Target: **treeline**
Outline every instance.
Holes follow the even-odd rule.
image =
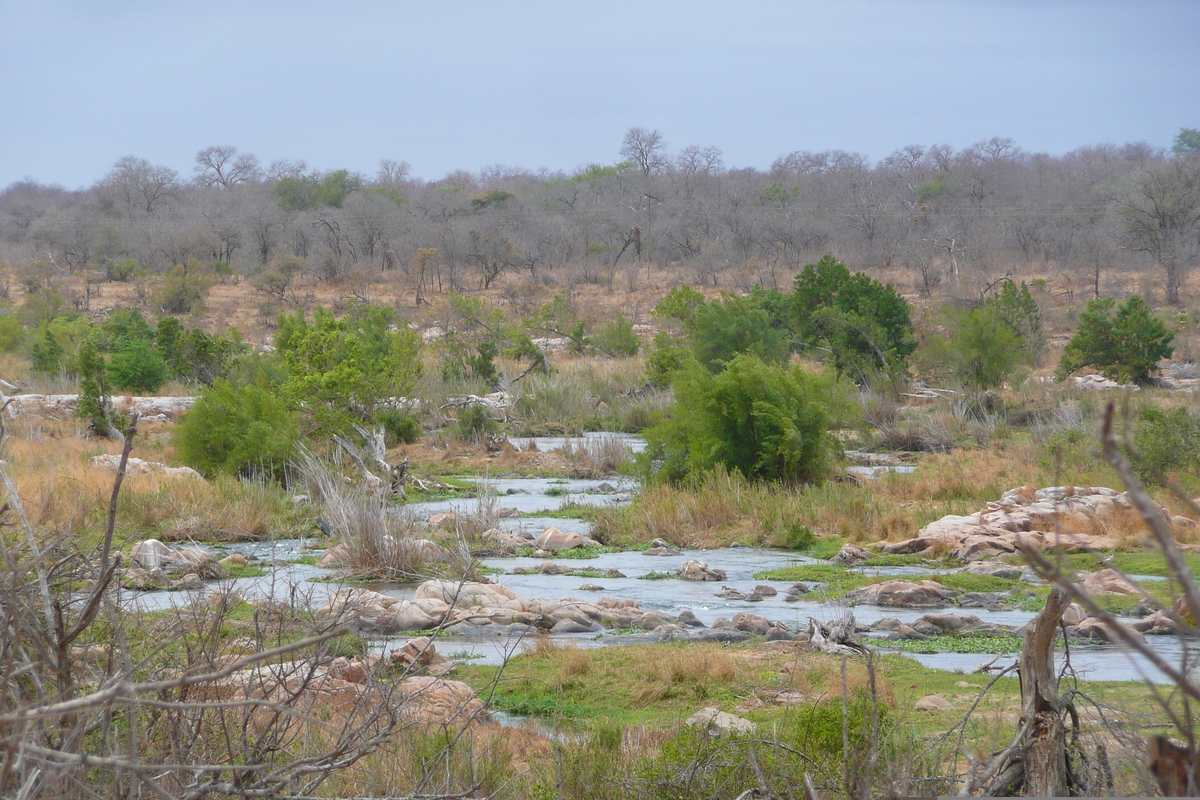
[[[536,282],[569,270],[571,280],[611,281],[618,268],[633,262],[685,266],[692,284],[741,289],[786,287],[789,276],[828,251],[863,268],[904,267],[917,276],[911,289],[929,295],[947,275],[969,270],[995,280],[1015,265],[1038,264],[1064,271],[1081,297],[1101,294],[1131,266],[1159,267],[1166,302],[1177,303],[1182,279],[1200,255],[1200,132],[1183,129],[1170,152],[1142,144],[1088,146],[1059,157],[1025,152],[1011,139],[993,138],[959,151],[944,145],[904,147],[876,163],[857,153],[798,151],[782,156],[767,170],[727,168],[718,148],[690,146],[672,153],[660,132],[636,128],[627,133],[616,163],[586,165],[570,174],[497,167],[426,181],[414,178],[404,162],[383,161],[376,175],[314,170],[301,161],[278,161],[264,168],[253,154],[218,146],[198,152],[191,177],[135,157],[122,158],[97,184],[80,192],[22,181],[0,192],[0,258],[25,269],[34,285],[50,272],[84,273],[96,281],[123,280],[198,264],[214,273],[249,275],[264,293],[287,299],[297,274],[329,279],[368,270],[396,273],[418,297],[490,287],[504,273],[521,272]]]

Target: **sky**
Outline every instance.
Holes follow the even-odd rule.
[[[616,0],[593,2],[342,0],[338,2],[227,0],[0,0],[0,188],[23,178],[75,189],[96,183],[122,156],[135,155],[191,176],[196,152],[211,145],[233,145],[267,163],[279,158],[302,159],[317,170],[348,169],[373,175],[381,158],[408,161],[417,177],[435,180],[454,170],[498,165],[570,171],[585,164],[615,162],[624,132],[635,126],[662,130],[672,151],[691,144],[722,148],[727,166],[765,169],[779,156],[797,150],[844,149],[880,159],[904,145],[946,143],[958,148],[995,136],[1011,137],[1027,151],[1061,154],[1088,144],[1142,141],[1166,147],[1181,127],[1200,128],[1200,1],[842,0],[831,2]]]

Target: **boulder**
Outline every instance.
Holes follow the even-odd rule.
[[[777,591],[774,587],[767,585],[756,585],[753,590],[753,594],[763,597],[772,597],[777,595]]]
[[[468,518],[451,511],[434,514],[428,520],[429,527],[433,529],[455,529],[461,524],[467,521]]]
[[[959,592],[932,581],[923,581],[919,583],[903,580],[893,580],[871,585],[847,593],[846,600],[854,603],[898,607],[942,607],[950,605],[950,599],[958,596]]]
[[[871,555],[868,551],[860,546],[847,542],[842,547],[836,555],[830,559],[830,563],[842,565],[848,567],[856,566],[866,562],[870,559]]]
[[[1123,578],[1113,569],[1104,569],[1093,573],[1080,573],[1077,577],[1083,589],[1093,595],[1141,595],[1139,589]]]
[[[174,549],[157,539],[148,539],[136,543],[132,549],[130,561],[131,565],[147,571],[153,571],[163,566],[166,561],[174,555]]]
[[[771,627],[771,623],[764,617],[742,612],[734,616],[732,622],[732,627],[736,630],[758,635],[765,635]]]
[[[680,613],[677,619],[677,624],[688,627],[701,628],[705,627],[704,623],[698,619],[689,608]]]
[[[688,560],[681,565],[678,576],[682,579],[692,581],[723,581],[728,579],[724,570],[709,568],[705,562],[693,560]]]
[[[1002,562],[990,561],[972,561],[960,571],[964,573],[1011,579],[1020,579],[1023,571],[1020,567]]]
[[[732,734],[748,735],[756,732],[757,726],[753,723],[743,718],[723,712],[716,708],[708,707],[697,712],[687,719],[684,724],[688,726],[700,728],[713,736]]]
[[[1068,628],[1068,631],[1073,637],[1090,641],[1113,643],[1122,642],[1121,638],[1109,624],[1097,618],[1088,617],[1072,628]],[[1122,626],[1136,637],[1140,638],[1141,634],[1133,627],[1118,621],[1111,624]]]
[[[405,699],[401,714],[414,722],[442,727],[462,727],[474,724],[495,724],[494,720],[468,684],[428,676],[414,676],[401,681],[396,688],[398,695]]]
[[[156,474],[172,478],[187,478],[204,482],[204,478],[194,469],[187,467],[171,467],[158,462],[148,462],[138,458],[130,457],[126,464],[126,475]],[[115,472],[119,469],[121,456],[112,454],[102,454],[92,458],[90,462],[93,466]]]
[[[346,566],[349,555],[349,550],[345,544],[339,544],[324,550],[318,562],[318,567],[322,569],[338,569]]]
[[[548,550],[562,550],[580,547],[600,547],[599,542],[576,532],[563,532],[554,527],[547,527],[536,540],[537,547]]]
[[[936,695],[928,695],[917,700],[914,707],[919,711],[938,711],[953,710],[953,705],[943,697]]]
[[[465,581],[429,580],[419,585],[413,595],[413,600],[431,599],[462,608],[490,606],[502,606],[506,601],[519,599],[511,589],[499,584],[481,583]]]
[[[239,566],[245,566],[248,564],[248,560],[244,554],[240,553],[234,553],[219,560],[219,563],[224,565]]]

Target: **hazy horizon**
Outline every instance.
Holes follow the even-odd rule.
[[[853,2],[827,6],[772,3],[737,8],[715,3],[613,3],[581,9],[535,2],[431,8],[409,3],[361,2],[348,8],[276,2],[170,7],[132,0],[125,2],[60,2],[0,8],[0,118],[0,188],[24,179],[75,188],[93,185],[122,156],[135,155],[191,175],[194,155],[207,146],[231,144],[267,163],[280,158],[302,159],[318,170],[345,168],[373,175],[380,158],[405,161],[425,180],[496,164],[555,171],[614,161],[624,132],[635,125],[662,130],[672,151],[691,144],[718,146],[731,167],[767,168],[775,158],[795,150],[844,149],[878,160],[903,145],[945,143],[959,149],[994,136],[1012,137],[1024,150],[1058,155],[1091,144],[1145,141],[1166,148],[1180,127],[1200,127],[1200,4],[1183,2],[1120,3],[944,2]]]

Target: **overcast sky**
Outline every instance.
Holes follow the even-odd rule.
[[[662,129],[672,150],[690,144],[719,146],[729,166],[766,168],[777,156],[796,150],[846,149],[878,159],[908,143],[948,143],[958,148],[994,136],[1010,136],[1027,150],[1060,154],[1089,143],[1143,141],[1166,147],[1180,127],[1200,128],[1200,2],[982,0],[886,2],[725,2],[641,0],[630,2],[399,2],[100,0],[21,2],[0,1],[0,187],[26,177],[73,188],[93,184],[123,155],[136,155],[190,174],[195,153],[206,146],[229,143],[269,161],[297,157],[320,169],[346,168],[373,174],[381,157],[409,161],[420,178],[500,164],[556,170],[615,160],[623,133],[633,125]]]

